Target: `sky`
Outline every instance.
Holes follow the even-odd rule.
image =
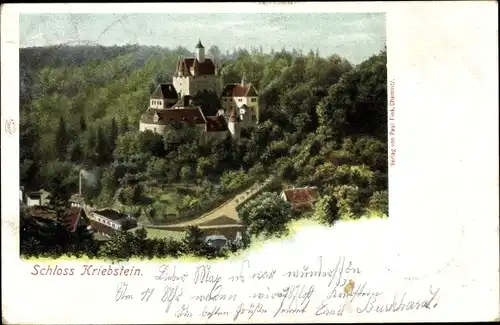
[[[21,13],[20,18],[20,47],[27,47],[60,44],[85,44],[120,45],[129,44],[156,45],[172,48],[182,46],[193,50],[199,38],[207,49],[214,44],[223,52],[241,48],[262,47],[264,51],[296,48],[305,52],[318,49],[321,56],[337,54],[357,64],[383,49],[386,42],[386,24],[385,13],[200,13],[190,14],[180,13],[170,14],[166,13],[106,14],[77,14]]]

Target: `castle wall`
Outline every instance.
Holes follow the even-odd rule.
[[[212,91],[219,94],[221,90],[220,87],[219,77],[214,75],[201,75],[203,76],[185,77],[173,77],[173,82],[175,89],[183,95],[187,95],[194,96],[198,91],[207,90]]]
[[[196,95],[197,92],[205,90],[212,91],[218,94],[220,94],[218,77],[217,76],[207,75],[209,76],[202,75],[204,76],[195,76],[190,82],[190,95],[192,96]]]
[[[173,77],[173,84],[175,88],[178,93],[180,92],[182,96],[186,95],[190,95],[190,81],[191,77],[179,77],[175,76],[177,77]]]
[[[151,124],[140,122],[139,128],[140,132],[145,132],[143,131],[149,130],[153,132],[154,133],[164,133],[166,128],[166,126],[165,125],[157,124]]]
[[[203,140],[202,138],[203,141],[207,141],[211,139],[223,140],[224,139],[229,135],[230,135],[230,132],[228,131],[222,131],[218,132],[204,132],[202,136]]]

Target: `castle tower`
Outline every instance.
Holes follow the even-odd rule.
[[[241,80],[241,86],[245,86],[247,84],[247,80],[246,75],[244,72]]]
[[[201,63],[204,63],[205,61],[205,49],[201,42],[200,38],[199,41],[195,48],[196,50],[196,56],[197,60]]]
[[[232,110],[231,108],[230,115],[228,121],[228,128],[233,138],[237,139],[240,137],[241,127],[234,108]]]

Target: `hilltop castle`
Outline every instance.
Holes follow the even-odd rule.
[[[205,49],[200,40],[195,48],[196,57],[192,58],[180,57],[177,63],[175,72],[172,78],[172,83],[159,85],[150,97],[149,107],[141,117],[140,124],[140,131],[150,130],[156,133],[163,133],[171,122],[189,123],[196,126],[203,138],[224,138],[229,134],[234,138],[238,138],[242,128],[258,123],[260,115],[259,108],[259,94],[253,85],[247,82],[244,73],[240,83],[228,84],[222,88],[222,80],[219,70],[211,59],[205,57]],[[216,93],[219,98],[219,109],[216,116],[205,116],[201,108],[193,104],[192,97],[204,90]]]

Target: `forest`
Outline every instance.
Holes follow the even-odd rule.
[[[264,192],[237,210],[253,235],[277,235],[294,218],[312,217],[329,224],[341,219],[388,215],[387,142],[387,91],[386,50],[376,53],[356,66],[338,55],[323,57],[313,51],[303,53],[297,49],[265,52],[258,48],[240,49],[223,53],[214,45],[207,54],[220,64],[223,83],[239,82],[243,71],[259,92],[262,110],[260,123],[245,131],[237,142],[230,138],[202,143],[187,126],[169,129],[165,134],[138,133],[139,120],[149,103],[149,97],[159,83],[170,82],[178,55],[192,56],[189,50],[179,47],[175,49],[134,45],[108,47],[98,46],[62,46],[20,48],[20,183],[27,189],[37,190],[42,188],[52,193],[52,202],[67,202],[71,194],[78,192],[80,170],[90,171],[93,177],[87,178],[83,191],[87,200],[94,206],[115,206],[140,215],[149,224],[170,223],[195,217],[256,182],[273,176],[273,183],[266,191],[279,193],[282,188],[293,186],[317,186],[322,196],[314,210],[297,216],[279,201],[277,194]],[[81,253],[115,257],[121,254],[156,256],[167,256],[203,250],[196,245],[198,229],[190,228],[186,243],[165,242],[152,244],[141,233],[119,235],[99,249],[91,242]],[[41,244],[44,237],[28,226],[21,226],[21,251],[28,255],[39,250],[32,247],[47,245],[65,254],[70,250],[57,243]],[[117,242],[135,241],[146,248],[120,253]],[[285,217],[272,219],[262,211],[274,208]],[[198,94],[197,100],[205,104],[217,94]],[[217,107],[217,101],[212,100],[210,105],[202,105],[202,109],[209,114]],[[63,242],[75,241],[67,238]]]

